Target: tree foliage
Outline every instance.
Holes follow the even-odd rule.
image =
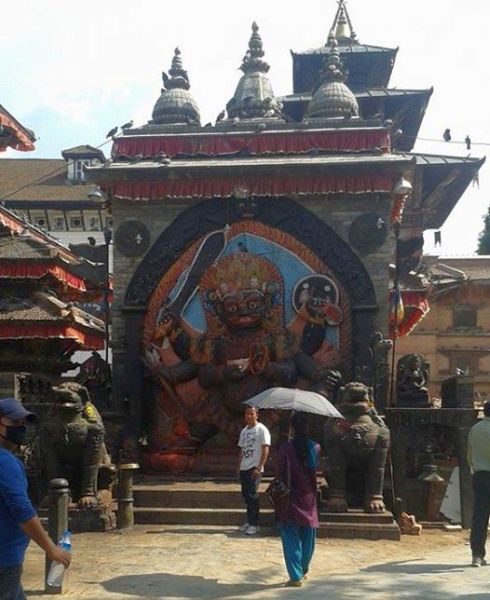
[[[484,228],[480,234],[478,240],[477,255],[490,255],[490,206],[488,211],[484,218]]]

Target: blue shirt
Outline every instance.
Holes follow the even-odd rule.
[[[36,514],[27,493],[27,480],[22,462],[10,452],[0,447],[0,567],[16,566],[22,564],[30,539],[23,531],[20,524],[33,518]]]

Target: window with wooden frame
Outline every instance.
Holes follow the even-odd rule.
[[[452,312],[453,322],[453,329],[473,329],[477,327],[477,309],[472,307],[455,307]]]

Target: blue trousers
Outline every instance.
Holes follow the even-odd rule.
[[[258,487],[261,479],[260,475],[255,481],[251,476],[254,471],[253,467],[252,469],[240,471],[241,491],[247,507],[247,521],[249,525],[255,526],[259,526],[259,498]]]
[[[27,600],[21,584],[22,565],[10,567],[0,567],[0,600]]]
[[[316,529],[311,527],[281,524],[279,528],[282,541],[284,556],[287,570],[291,581],[300,581],[309,570],[309,565],[313,555],[315,547]]]

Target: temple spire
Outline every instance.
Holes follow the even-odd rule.
[[[183,67],[180,48],[176,47],[174,51],[174,56],[172,60],[171,68],[169,70],[170,78],[166,77],[165,73],[162,73],[162,76],[164,87],[168,90],[177,88],[189,90],[190,86],[189,78],[187,72]]]
[[[245,74],[252,71],[258,71],[266,73],[269,71],[269,64],[261,59],[264,55],[262,38],[258,32],[259,28],[255,20],[252,24],[252,33],[248,45],[248,49],[242,60],[240,68]]]
[[[282,104],[275,98],[272,87],[267,75],[270,67],[263,59],[264,55],[263,44],[257,23],[253,22],[251,36],[249,40],[247,52],[243,58],[240,69],[243,73],[233,96],[226,105],[228,119],[274,119],[281,118],[282,110]]]
[[[190,87],[190,82],[187,72],[183,67],[180,48],[176,47],[174,51],[171,67],[168,72],[162,72],[163,87],[161,90],[161,94],[155,105],[153,110],[151,124],[163,124],[167,125],[182,124],[200,126],[200,120],[199,109],[194,99],[189,91]]]
[[[356,44],[358,43],[357,36],[352,25],[352,23],[346,7],[346,0],[338,0],[339,5],[332,25],[329,32],[327,43],[330,47],[332,39],[337,39],[339,43]]]
[[[329,53],[324,62],[323,67],[320,73],[320,85],[313,95],[305,114],[305,119],[318,118],[328,119],[333,118],[338,118],[349,119],[359,116],[359,107],[355,96],[345,83],[346,76],[340,56],[337,38],[333,36],[330,43],[330,48]]]

